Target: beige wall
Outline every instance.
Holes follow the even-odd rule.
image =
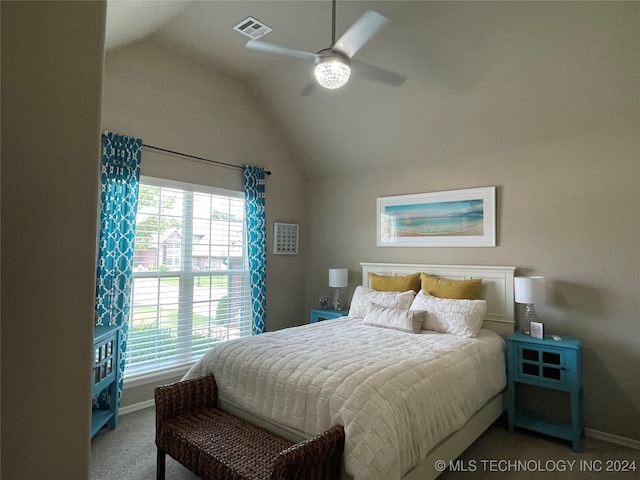
[[[305,181],[292,160],[293,156],[275,122],[246,85],[200,62],[186,58],[152,39],[106,54],[102,121],[104,129],[141,138],[146,144],[237,165],[247,163],[261,166],[273,172],[266,185],[267,252],[267,330],[274,330],[295,324],[306,318],[304,296],[304,256],[276,256],[272,254],[273,221],[299,223],[304,230],[306,221]],[[144,150],[140,170],[146,175],[242,191],[242,171],[174,157]],[[151,399],[153,384],[131,388],[126,387],[121,405],[125,406]],[[161,384],[179,377],[157,381]]]
[[[327,291],[327,269],[332,266],[349,267],[350,294],[361,279],[359,261],[515,265],[519,274],[545,275],[550,288],[548,303],[535,307],[549,334],[572,335],[584,338],[584,362],[586,427],[640,441],[640,202],[639,99],[637,57],[628,59],[633,68],[619,73],[636,85],[636,93],[618,113],[626,127],[540,141],[476,156],[432,156],[416,146],[414,155],[394,167],[314,180],[310,185],[311,251],[308,268],[306,297],[308,306],[316,305],[318,294]],[[498,245],[494,248],[404,248],[376,247],[376,197],[486,186],[497,186]],[[514,111],[514,122],[520,113]]]
[[[2,2],[2,9],[2,315],[2,476],[6,479],[84,479],[89,475],[92,338],[93,326],[100,117],[102,81],[105,2]]]

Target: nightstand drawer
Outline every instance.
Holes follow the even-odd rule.
[[[525,381],[544,386],[562,386],[566,384],[566,353],[563,349],[546,348],[542,348],[525,344],[518,344],[517,349],[518,366],[515,381]]]

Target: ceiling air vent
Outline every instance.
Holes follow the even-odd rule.
[[[272,29],[256,19],[252,17],[247,17],[247,18],[232,28],[235,30],[253,39],[257,39],[272,31]]]

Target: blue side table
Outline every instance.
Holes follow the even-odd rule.
[[[516,426],[571,441],[573,450],[578,453],[580,446],[580,439],[584,433],[584,413],[582,367],[582,339],[563,336],[561,340],[554,340],[550,338],[537,339],[519,332],[507,337],[508,351],[508,416],[509,432],[513,432]],[[531,413],[519,408],[516,389],[517,384],[525,384],[568,392],[570,396],[571,418],[570,423],[559,423]]]
[[[92,408],[91,433],[92,438],[103,426],[108,425],[110,429],[116,429],[118,421],[118,404],[117,399],[120,376],[119,366],[120,358],[120,342],[121,330],[119,326],[95,326],[94,331],[94,353],[92,394],[94,397],[106,390],[111,399],[110,405],[102,409]]]
[[[333,310],[312,309],[310,312],[310,322],[315,323],[326,320],[333,319],[348,315],[349,310]]]

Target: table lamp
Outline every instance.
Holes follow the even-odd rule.
[[[329,287],[335,287],[336,289],[333,302],[333,307],[336,311],[341,309],[340,294],[340,288],[348,286],[348,269],[344,268],[338,268],[334,269],[329,269]]]
[[[524,327],[523,332],[529,335],[532,321],[536,322],[538,321],[534,306],[535,303],[544,303],[545,299],[545,288],[544,277],[540,276],[533,276],[529,277],[514,277],[514,294],[516,303],[525,304]]]

